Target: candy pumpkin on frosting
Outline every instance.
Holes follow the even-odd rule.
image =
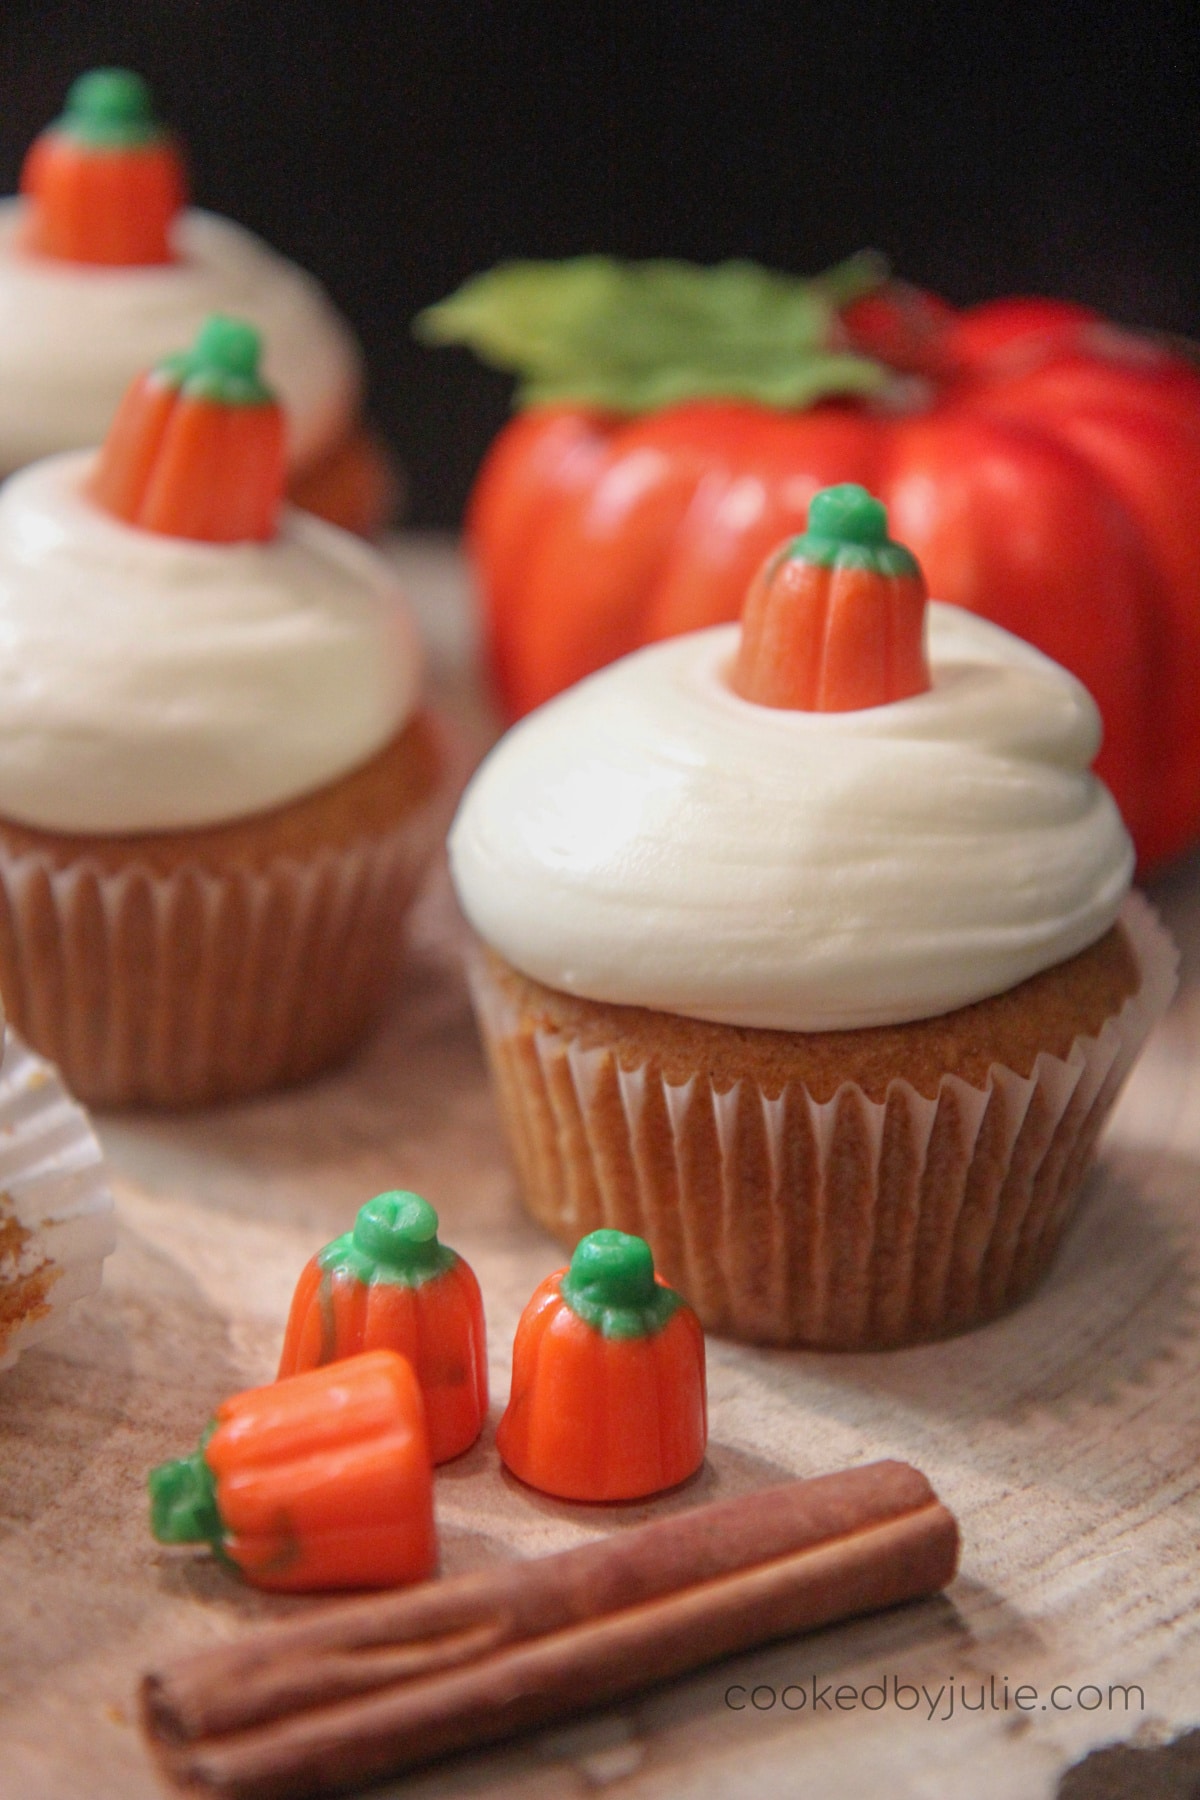
[[[125,69],[101,68],[79,76],[69,91],[63,116],[39,135],[26,155],[20,185],[30,204],[23,237],[27,251],[74,263],[126,266],[161,264],[172,260],[171,226],[186,200],[186,182],[178,147],[154,116],[149,88],[139,75]]]
[[[216,315],[206,320],[191,348],[168,358],[134,381],[119,407],[90,479],[91,496],[112,514],[145,530],[216,543],[271,539],[275,535],[286,479],[282,410],[258,373],[262,342],[250,324]]]
[[[767,706],[819,711],[847,711],[883,704],[924,692],[931,685],[924,646],[925,586],[919,564],[908,549],[888,539],[886,509],[860,486],[845,484],[818,492],[810,506],[807,533],[783,545],[763,566],[744,600],[739,648],[731,685],[743,697]]]

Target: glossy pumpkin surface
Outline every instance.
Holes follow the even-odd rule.
[[[283,1378],[371,1350],[386,1349],[400,1353],[415,1371],[424,1399],[430,1451],[434,1463],[442,1463],[464,1452],[478,1437],[488,1412],[486,1333],[480,1285],[465,1259],[437,1240],[437,1214],[420,1196],[398,1191],[378,1195],[361,1208],[352,1231],[328,1245],[305,1265],[293,1295],[278,1374]]]
[[[600,1229],[580,1241],[570,1266],[542,1281],[523,1312],[514,1344],[511,1396],[497,1433],[497,1446],[506,1465],[525,1483],[559,1497],[581,1501],[612,1501],[648,1496],[686,1480],[703,1462],[707,1433],[704,1338],[696,1315],[656,1274],[646,1241],[618,1231]]]
[[[379,1350],[235,1395],[220,1405],[199,1449],[192,1456],[159,1466],[149,1476],[152,1528],[161,1543],[207,1543],[257,1587],[292,1592],[397,1586],[432,1574],[437,1557],[432,1498],[432,1472],[421,1392],[410,1364],[391,1350]]]

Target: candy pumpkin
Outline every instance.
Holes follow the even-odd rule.
[[[704,1336],[694,1311],[655,1274],[652,1253],[644,1238],[603,1228],[580,1240],[570,1264],[540,1283],[522,1314],[514,1343],[511,1396],[497,1432],[497,1446],[506,1465],[525,1483],[550,1494],[577,1501],[608,1501],[644,1497],[682,1482],[703,1462],[707,1433]]]
[[[877,261],[861,257],[807,283],[737,262],[704,271],[669,262],[623,266],[597,256],[557,265],[513,264],[476,279],[417,322],[427,341],[469,344],[489,361],[522,375],[521,410],[490,451],[474,491],[467,528],[483,594],[491,668],[506,713],[516,717],[609,660],[649,641],[736,617],[750,579],[774,544],[802,529],[813,493],[832,482],[859,482],[885,502],[895,535],[914,550],[934,596],[989,616],[1073,670],[1099,702],[1107,734],[1097,768],[1120,802],[1145,866],[1164,862],[1200,835],[1200,551],[1200,374],[1162,344],[1114,327],[1082,307],[1044,300],[1004,299],[962,312],[886,281]]]
[[[279,1369],[281,1378],[377,1347],[402,1353],[414,1368],[424,1397],[431,1455],[436,1464],[458,1456],[476,1440],[486,1419],[488,1394],[485,1326],[480,1288],[472,1269],[455,1251],[439,1242],[437,1213],[422,1197],[408,1191],[391,1191],[376,1196],[359,1210],[354,1227],[315,1255],[301,1273],[291,1305]]]
[[[431,1575],[437,1556],[432,1499],[432,1473],[421,1394],[411,1366],[396,1352],[380,1349],[233,1396],[218,1407],[214,1420],[193,1455],[159,1465],[149,1475],[152,1533],[168,1544],[206,1543],[260,1588],[294,1591],[395,1586]]]
[[[735,692],[759,705],[809,711],[840,712],[878,706],[928,691],[930,678],[925,652],[925,584],[912,552],[888,538],[886,509],[857,484],[842,484],[820,491],[811,502],[806,533],[784,544],[765,564],[748,591],[743,608],[739,648],[729,682]]]
[[[22,168],[21,188],[30,203],[23,244],[29,252],[70,262],[119,266],[162,264],[174,260],[170,229],[186,198],[186,181],[178,147],[154,116],[149,89],[139,75],[125,69],[103,68],[81,75],[70,88],[63,116],[34,139]]]
[[[135,379],[124,395],[89,479],[89,493],[107,512],[146,531],[216,543],[269,540],[276,534],[286,477],[283,412],[258,375],[261,344],[257,330],[247,322],[212,314],[203,324],[191,348],[170,357]]]

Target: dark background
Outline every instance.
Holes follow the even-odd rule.
[[[455,524],[479,456],[507,411],[508,383],[459,352],[421,350],[408,335],[413,313],[502,256],[562,256],[590,249],[711,261],[744,254],[785,269],[811,273],[868,244],[886,252],[899,272],[961,304],[1004,292],[1037,291],[1082,299],[1122,320],[1200,336],[1200,5],[991,6],[985,11],[865,4],[554,5],[454,0],[383,5],[311,0],[37,0],[0,3],[0,184],[12,190],[28,139],[59,110],[70,78],[97,62],[132,65],[150,78],[162,112],[189,144],[194,199],[248,225],[320,276],[365,342],[373,407],[409,470],[413,523]]]

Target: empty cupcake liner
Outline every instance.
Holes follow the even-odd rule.
[[[85,860],[60,870],[38,853],[0,860],[0,966],[11,1019],[37,1048],[56,1062],[69,1086],[90,1104],[183,1106],[241,1095],[302,1079],[346,1054],[382,1010],[403,943],[402,919],[443,830],[449,800],[441,793],[383,836],[297,860],[215,874],[191,865],[165,876],[140,865],[114,875]]]
[[[6,1035],[0,1070],[0,1370],[12,1365],[21,1352],[61,1327],[74,1303],[99,1287],[104,1259],[116,1247],[114,1214],[101,1151],[86,1114],[65,1090],[55,1069],[29,1050],[11,1028]]]
[[[1175,991],[1177,956],[1169,937],[1142,896],[1130,895],[1120,917],[1143,971],[1140,988],[1095,1037],[1079,1036],[1065,1059],[1041,1053],[1028,1078],[994,1064],[982,1089],[948,1073],[931,1099],[897,1079],[880,1103],[849,1082],[823,1103],[798,1082],[773,1095],[747,1079],[720,1091],[703,1071],[674,1086],[652,1067],[622,1068],[611,1047],[590,1045],[525,1020],[480,957],[470,967],[473,998],[527,1207],[568,1246],[600,1225],[635,1232],[650,1240],[660,1272],[690,1300],[707,1328],[749,1341],[857,1350],[916,1343],[981,1323],[1014,1305],[1036,1284],[1053,1258],[1089,1166],[1098,1133],[1144,1040]]]

